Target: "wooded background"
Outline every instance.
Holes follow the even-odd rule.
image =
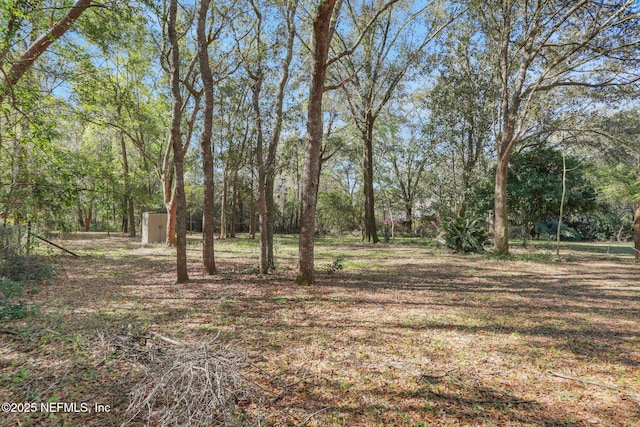
[[[43,231],[119,230],[136,238],[143,211],[166,211],[169,218],[167,241],[177,248],[177,282],[187,281],[186,232],[203,233],[203,270],[215,275],[214,239],[249,233],[260,241],[259,271],[274,269],[273,232],[300,233],[298,283],[313,283],[313,237],[319,233],[357,233],[373,244],[397,232],[433,238],[460,218],[491,220],[496,254],[508,254],[510,235],[583,240],[635,239],[636,260],[640,260],[640,162],[638,101],[640,8],[636,1],[494,1],[324,0],[317,2],[274,0],[239,2],[181,1],[6,1],[0,3],[0,209],[2,226],[29,223]]]

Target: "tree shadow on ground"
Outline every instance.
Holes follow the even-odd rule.
[[[425,421],[441,425],[472,424],[566,426],[587,422],[546,400],[536,382],[550,380],[535,378],[511,387],[507,376],[522,369],[533,370],[562,365],[568,359],[585,362],[586,369],[638,372],[640,298],[634,283],[638,269],[624,264],[614,270],[589,268],[571,263],[556,264],[546,269],[506,260],[488,264],[484,258],[440,257],[438,263],[409,262],[375,266],[378,270],[350,270],[318,275],[318,286],[302,287],[292,285],[294,272],[284,271],[269,275],[242,274],[243,259],[224,260],[231,267],[214,278],[200,276],[197,262],[190,262],[191,283],[175,285],[174,264],[161,257],[142,253],[137,256],[99,256],[78,260],[67,259],[66,278],[45,297],[65,295],[54,308],[64,310],[88,335],[98,330],[123,328],[141,336],[152,330],[180,340],[207,340],[221,331],[221,339],[248,350],[267,375],[260,374],[273,398],[283,392],[283,397],[269,407],[273,425],[309,425],[386,425]],[[590,411],[614,425],[623,425],[624,418],[638,421],[637,407],[629,403],[616,409],[602,408]],[[481,346],[487,354],[463,354]],[[407,369],[390,366],[395,360],[406,364]],[[587,410],[584,402],[576,402],[572,407]],[[313,373],[301,379],[299,372],[305,369]],[[551,383],[550,393],[563,388]],[[447,372],[439,380],[433,372]],[[489,365],[497,374],[484,373]],[[300,408],[298,415],[291,415],[292,408]],[[95,311],[84,310],[89,301]],[[85,302],[84,292],[94,294]]]

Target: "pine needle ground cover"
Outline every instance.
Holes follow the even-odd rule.
[[[277,272],[267,275],[256,275],[257,243],[245,237],[216,242],[216,259],[220,274],[209,278],[200,274],[200,244],[194,236],[189,248],[191,283],[175,285],[174,250],[158,245],[143,245],[123,237],[79,234],[61,242],[82,257],[55,255],[57,278],[26,298],[39,307],[36,316],[0,324],[0,397],[3,402],[49,404],[52,411],[12,411],[0,413],[1,426],[60,426],[169,425],[188,425],[190,417],[177,419],[187,386],[204,396],[215,387],[209,383],[209,371],[231,369],[235,392],[221,398],[225,416],[199,412],[191,417],[210,416],[211,425],[338,426],[627,426],[640,425],[640,270],[626,246],[576,245],[564,248],[558,261],[554,248],[513,249],[511,258],[454,254],[419,241],[395,241],[389,244],[369,245],[353,240],[319,239],[317,249],[318,285],[294,286],[296,240],[285,236],[276,241]],[[172,392],[159,396],[162,375],[171,378]],[[206,349],[217,342],[215,352]]]

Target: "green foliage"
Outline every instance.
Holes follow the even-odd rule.
[[[640,195],[640,181],[638,177],[638,168],[633,164],[618,163],[613,165],[608,164],[592,168],[589,173],[596,185],[598,196],[598,209],[591,214],[589,219],[590,227],[586,230],[589,234],[588,239],[606,240],[631,238],[633,215],[636,203]]]
[[[555,240],[557,235],[557,229],[558,223],[557,219],[551,219],[546,222],[542,223],[542,222],[537,225],[540,232],[540,236],[548,240]],[[575,229],[571,227],[567,224],[563,223],[560,229],[560,234],[561,240],[568,241],[579,241],[587,238],[580,231]]]
[[[514,153],[511,158],[507,190],[508,192],[510,217],[520,224],[530,226],[541,221],[548,221],[558,217],[562,193],[563,158],[560,151],[544,147],[538,147],[521,153]],[[567,216],[585,214],[594,211],[597,207],[596,190],[585,173],[586,169],[581,160],[574,156],[566,156],[566,193],[564,203],[564,211]],[[495,170],[493,175],[478,192],[478,196],[484,201],[483,208],[487,210],[493,209],[493,187],[495,180]]]
[[[343,263],[344,259],[344,257],[342,256],[337,256],[333,261],[331,265],[331,267],[334,271],[337,270],[342,270],[344,267]]]
[[[534,224],[538,221],[556,217],[559,213],[562,194],[563,159],[561,152],[548,148],[538,148],[522,153],[516,153],[512,156],[510,177],[508,184],[508,192],[511,202],[510,209],[522,214],[521,224]],[[578,158],[566,155],[566,194],[564,204],[564,211],[570,214],[577,214],[590,212],[596,208],[596,193],[594,188],[584,175],[584,167]]]
[[[342,232],[357,229],[357,211],[352,202],[348,194],[340,189],[336,188],[324,193],[319,194],[318,199],[318,228],[326,230],[333,230]]]
[[[33,306],[19,299],[24,296],[24,290],[23,285],[19,282],[13,281],[5,277],[0,277],[0,321],[14,320],[23,318],[33,313]]]
[[[471,253],[480,253],[484,251],[484,244],[487,240],[486,227],[482,219],[463,216],[456,216],[444,220],[440,225],[441,231],[439,241],[456,252]]]
[[[77,25],[85,38],[104,52],[113,54],[116,49],[121,49],[126,46],[127,42],[130,44],[136,43],[138,38],[141,37],[141,28],[144,28],[145,23],[140,12],[135,9],[139,8],[132,2],[115,2],[107,8],[100,10],[100,13],[86,13]]]
[[[339,255],[335,257],[333,261],[317,271],[319,273],[330,274],[343,269],[344,267],[344,257]]]
[[[46,257],[39,255],[29,254],[38,246],[33,243],[33,238],[30,242],[26,237],[27,234],[26,227],[19,227],[0,227],[0,276],[14,282],[19,282],[28,285],[37,285],[48,282],[54,275],[54,266]]]

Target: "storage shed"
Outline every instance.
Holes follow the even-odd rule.
[[[167,214],[165,213],[144,212],[142,218],[142,244],[157,243],[166,243]]]

